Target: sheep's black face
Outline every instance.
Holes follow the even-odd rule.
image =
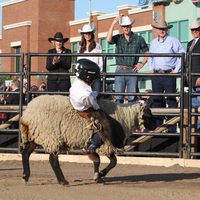
[[[156,127],[156,123],[155,119],[152,114],[150,108],[147,106],[145,106],[144,111],[143,117],[144,123],[145,128],[149,130],[154,130]]]

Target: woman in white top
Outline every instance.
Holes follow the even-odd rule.
[[[82,35],[81,42],[78,52],[79,53],[83,54],[84,53],[102,53],[102,49],[100,44],[95,41],[95,35],[94,37],[95,30],[96,29],[89,24],[85,24],[82,29],[82,30],[80,29],[78,30],[81,35]],[[100,71],[102,71],[103,65],[103,61],[102,57],[98,56],[93,57],[91,56],[82,56],[78,57],[78,60],[81,59],[87,59],[92,61],[98,65],[100,69]],[[95,80],[95,81],[92,85],[92,90],[99,92],[101,88],[101,79],[99,78]]]

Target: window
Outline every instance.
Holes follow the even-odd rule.
[[[14,57],[14,70],[15,72],[19,72],[20,66],[20,57],[18,56],[19,57]],[[14,51],[14,54],[18,54],[21,53],[21,46],[15,46],[17,47],[13,47]]]
[[[172,29],[169,29],[169,35],[170,35],[177,38],[177,40],[178,38],[185,49],[186,49],[188,41],[188,28],[189,30],[188,24],[188,20],[183,20],[179,21],[168,23],[174,26],[173,27]]]
[[[140,91],[144,91],[147,88],[149,88],[150,78],[146,77],[145,78],[143,77],[138,77],[138,86]],[[150,46],[150,42],[152,41],[152,30],[148,30],[148,31],[137,32],[138,35],[142,36],[145,40],[148,46]],[[143,73],[147,73],[149,70],[148,66],[146,64],[144,68],[142,68],[141,72]],[[141,60],[142,59],[144,58],[140,58],[140,62]]]
[[[71,44],[71,47],[72,53],[77,53],[79,46],[79,42],[75,42]],[[72,71],[74,67],[75,67],[77,59],[77,57],[72,57]]]
[[[102,49],[102,53],[115,53],[115,50],[116,48],[114,44],[113,45],[109,44],[106,40],[106,38],[102,38],[101,37],[100,42]],[[109,56],[108,58],[107,56],[107,65],[106,70],[107,72],[111,72],[115,71],[115,69],[116,65],[115,67],[116,60],[115,62],[115,57],[113,57]]]
[[[139,90],[146,89],[146,80],[144,78],[140,78],[138,82]]]
[[[113,44],[114,45],[109,44],[106,40],[106,38],[101,38],[100,41],[102,49],[102,52],[105,53],[115,53],[115,45]],[[113,57],[108,57],[108,59],[113,59]]]
[[[143,37],[148,45],[149,46],[152,39],[152,31],[151,30],[147,31],[137,32],[137,34]]]
[[[72,47],[71,50],[72,48],[72,53],[77,53],[79,46],[79,42],[75,42],[73,44],[72,42]]]

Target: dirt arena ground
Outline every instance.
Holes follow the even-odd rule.
[[[48,161],[31,161],[31,177],[28,184],[26,186],[21,179],[22,173],[22,166],[20,161],[0,161],[0,200],[79,200],[129,200],[129,199],[136,200],[196,200],[200,199],[200,168],[186,168],[175,165],[171,167],[144,166],[134,165],[125,165],[119,164],[109,175],[105,180],[105,184],[95,184],[92,179],[93,175],[93,171],[92,164],[83,164],[77,163],[61,162],[61,166],[66,178],[71,183],[67,187],[58,185],[55,177]]]

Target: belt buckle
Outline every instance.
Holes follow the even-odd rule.
[[[159,73],[164,74],[165,72],[166,71],[161,69],[160,68]]]
[[[129,69],[133,69],[129,66],[125,66],[124,65],[125,69],[131,70]]]
[[[126,69],[124,70],[131,69],[131,67],[127,66],[120,66],[121,69]]]

